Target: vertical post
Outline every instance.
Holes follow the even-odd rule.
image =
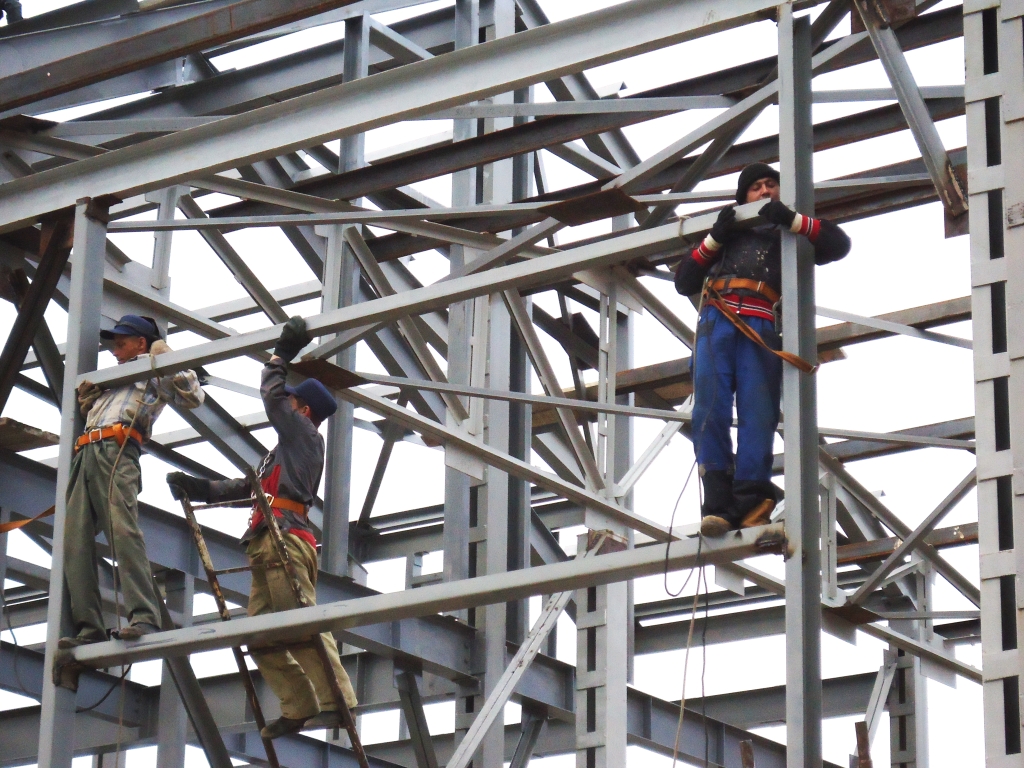
[[[173,231],[154,232],[154,246],[152,264],[151,286],[159,293],[165,297],[169,296],[169,273]],[[158,204],[157,219],[162,220],[173,220],[180,197],[188,192],[188,188],[180,186],[172,186],[146,195],[146,201]]]
[[[328,421],[328,436],[326,450],[323,544],[320,565],[323,570],[340,575],[348,575],[350,491],[354,414],[353,404],[340,400],[336,413]],[[324,265],[322,306],[325,311],[351,305],[356,302],[359,274],[357,262],[344,237],[345,225],[329,225],[316,228],[316,233],[327,237],[327,251]],[[351,345],[337,354],[332,362],[346,369],[355,367],[355,346]]]
[[[323,570],[339,575],[349,575],[349,528],[351,472],[354,418],[354,408],[351,403],[341,401],[335,415],[329,418],[326,451],[323,543],[320,566]],[[327,237],[327,251],[324,262],[322,307],[324,312],[356,303],[359,277],[357,262],[344,238],[344,225],[331,225],[315,231]],[[343,72],[344,82],[368,76],[369,50],[369,22],[361,15],[346,20]],[[342,173],[362,167],[365,163],[364,151],[365,135],[361,133],[341,138],[338,172]],[[335,356],[332,362],[346,369],[355,367],[355,346],[350,346]]]
[[[615,768],[626,764],[627,734],[626,691],[631,669],[631,584],[626,581],[578,590],[576,594],[577,664],[576,687],[576,768]],[[617,372],[631,365],[632,317],[619,311],[614,278],[610,278],[610,294],[601,296],[600,356],[598,388],[598,401],[629,405],[629,397],[616,398]],[[613,416],[599,422],[599,466],[604,471],[605,493],[614,500],[617,480],[629,469],[632,457],[632,438],[628,417]],[[589,510],[584,514],[588,533],[579,537],[577,551],[583,551],[592,544],[599,531],[609,535],[600,552],[624,550],[632,545],[631,533],[625,527]],[[631,504],[631,494],[622,499],[627,506]]]
[[[821,596],[820,513],[818,503],[818,461],[815,377],[786,364],[783,373],[783,408],[785,423],[785,459],[786,531],[791,552],[786,562],[786,628],[787,662],[786,685],[787,764],[790,768],[818,768],[822,762],[820,629],[821,625]],[[782,202],[807,215],[813,214],[810,22],[806,17],[794,20],[792,3],[779,5],[779,134]],[[813,246],[805,238],[782,232],[783,348],[808,360],[816,360]]]
[[[1024,547],[1020,543],[1024,534],[1017,526],[1024,517],[1024,484],[1020,469],[1024,463],[1024,341],[1021,334],[1024,287],[1024,227],[1012,226],[1024,205],[1024,159],[1018,149],[1024,139],[1024,97],[1019,86],[1024,75],[1024,29],[1019,8],[1007,2],[964,5],[964,43],[968,97],[966,105],[970,233],[976,417],[981,610],[985,752],[986,766],[1024,766],[1021,692],[1024,660],[1019,648],[1023,630]]]
[[[49,672],[53,667],[59,637],[72,631],[63,574],[64,546],[63,536],[66,510],[65,491],[70,477],[74,441],[82,426],[75,390],[77,375],[97,369],[108,204],[86,198],[76,204],[65,364],[65,380],[62,398],[60,448],[58,462],[47,624],[46,647],[39,735],[38,762],[40,768],[70,768],[73,754],[75,694],[69,689],[56,686]]]
[[[461,580],[471,575],[470,548],[470,527],[477,517],[473,508],[476,491],[470,488],[471,477],[457,468],[459,461],[446,451],[443,545],[443,577],[445,581]],[[474,325],[473,300],[456,302],[449,307],[447,376],[451,383],[469,385],[471,363],[470,338]],[[480,0],[455,0],[454,46],[457,50],[478,44],[480,27]],[[458,686],[456,695],[455,746],[462,740],[472,721],[479,691],[472,686]],[[475,205],[478,200],[477,168],[470,168],[452,174],[452,206]],[[453,139],[457,142],[477,136],[477,121],[472,118],[453,121]],[[449,248],[450,267],[455,271],[473,258],[472,250],[452,244]],[[457,426],[453,416],[447,414],[448,426]],[[459,613],[470,616],[474,611]]]
[[[343,69],[344,83],[368,76],[369,56],[369,39],[370,25],[364,14],[345,20],[345,37]],[[338,173],[342,173],[363,166],[364,159],[365,134],[360,133],[341,138]]]
[[[466,578],[469,570],[470,477],[446,462],[445,479],[445,518],[443,535],[444,557],[444,580],[451,581]],[[449,306],[448,380],[455,384],[469,384],[470,372],[470,348],[469,341],[473,320],[472,313],[473,301],[462,301]],[[455,0],[455,48],[459,49],[477,44],[479,40],[479,0]],[[476,169],[468,169],[452,174],[452,206],[474,205],[477,201]],[[455,142],[475,137],[477,120],[461,119],[453,122],[453,134]],[[449,249],[451,269],[461,268],[467,260],[466,248],[452,244]],[[456,725],[456,742],[460,737],[460,729]],[[449,426],[456,425],[449,416]]]
[[[510,533],[513,528],[522,529],[522,521],[516,526],[517,515],[511,510],[515,496],[522,498],[521,482],[492,467],[487,467],[485,484],[478,487],[478,524],[486,527],[486,540],[477,545],[477,575],[502,573],[509,569]],[[517,334],[513,331],[509,311],[499,294],[493,294],[488,304],[477,303],[478,312],[482,305],[489,314],[486,360],[487,370],[486,387],[508,390],[513,387],[513,354],[515,349],[522,353]],[[484,697],[476,699],[481,706],[492,693],[505,671],[509,633],[509,606],[504,602],[483,608],[484,652]],[[478,192],[478,200],[488,203],[510,203],[514,195],[514,166],[512,158],[486,164],[482,170],[482,187]],[[484,441],[488,445],[507,454],[516,442],[512,435],[513,406],[507,402],[488,400],[485,405],[487,415],[484,430]],[[486,732],[479,751],[479,762],[474,761],[474,768],[503,768],[505,746],[504,719],[500,716]],[[485,39],[490,40],[515,34],[515,0],[490,0],[493,10],[493,24],[484,28]],[[484,130],[489,133],[513,126],[510,117],[484,120]],[[491,102],[510,104],[514,98],[512,93],[495,95]],[[474,368],[478,349],[474,348]],[[520,371],[525,361],[519,359]]]
[[[159,701],[159,713],[156,768],[183,768],[185,761],[185,750],[188,728],[187,712],[172,680],[172,672],[168,662],[163,663]],[[194,576],[178,571],[169,571],[164,578],[164,583],[168,610],[180,614],[182,627],[191,626],[194,594]]]

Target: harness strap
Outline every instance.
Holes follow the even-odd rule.
[[[111,426],[89,430],[79,437],[75,446],[76,452],[86,445],[115,437],[120,447],[129,439],[135,439],[141,446],[144,441],[142,434],[133,428],[129,429],[120,423]]]
[[[39,514],[31,518],[0,524],[0,535],[25,526],[33,522],[52,515],[55,511],[55,507],[51,506],[46,510]]]
[[[715,288],[709,284],[706,291],[705,300],[707,304],[716,308],[746,337],[766,350],[805,373],[814,373],[819,366],[811,363],[799,356],[786,351],[776,350],[767,345],[759,334],[755,331],[735,312],[729,307]]]
[[[714,279],[709,282],[709,288],[717,293],[726,293],[736,290],[748,290],[761,295],[772,304],[776,304],[781,298],[779,294],[765,282],[745,278],[731,277]]]

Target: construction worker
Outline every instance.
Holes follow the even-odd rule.
[[[317,427],[337,410],[337,403],[328,389],[316,379],[307,379],[294,388],[286,385],[287,365],[310,340],[304,319],[295,316],[286,323],[270,360],[266,363],[262,373],[261,394],[270,423],[278,434],[278,445],[263,459],[257,473],[279,524],[306,602],[316,604],[315,588],[318,570],[316,541],[306,516],[313,503],[324,467],[325,443]],[[272,739],[310,727],[334,727],[341,724],[329,681],[317,652],[311,647],[285,649],[269,646],[248,648],[264,678],[280,700],[282,716],[265,727],[260,735]],[[248,608],[249,616],[292,609],[298,606],[263,514],[255,508],[243,538],[250,563],[254,566]],[[249,482],[243,479],[210,481],[178,472],[166,476],[173,497],[205,502],[225,502],[251,497]],[[335,640],[329,632],[321,634],[347,705],[352,709],[357,702],[350,680],[340,661]]]
[[[781,229],[805,236],[814,244],[816,264],[821,265],[844,258],[852,247],[849,238],[836,224],[792,211],[780,201],[779,172],[759,162],[742,169],[736,192],[736,204],[766,201],[758,213],[766,223],[745,229],[736,227],[734,206],[723,208],[705,240],[678,265],[675,279],[676,291],[687,296],[703,292],[693,360],[694,404],[692,416],[693,438],[703,489],[701,533],[719,537],[730,530],[767,524],[780,496],[772,481],[773,443],[779,419],[782,366],[781,339],[778,329],[781,287]],[[737,448],[734,456],[731,435],[734,396],[738,421]]]
[[[86,422],[84,434],[78,438],[68,485],[64,537],[64,576],[69,593],[75,636],[60,639],[59,647],[66,649],[107,639],[97,575],[99,558],[94,539],[102,532],[110,543],[111,557],[116,562],[115,583],[123,594],[127,625],[113,633],[125,641],[159,630],[160,610],[143,536],[138,524],[138,494],[141,489],[140,455],[142,444],[151,436],[153,424],[167,403],[190,409],[199,406],[205,398],[194,371],[184,371],[105,390],[90,382],[83,382],[77,389],[78,404]],[[112,351],[119,365],[170,351],[152,318],[125,314],[111,331],[101,331],[101,337],[112,342]]]

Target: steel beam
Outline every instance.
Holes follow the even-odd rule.
[[[306,0],[282,3],[278,0],[218,0],[210,6],[186,6],[94,23],[104,43],[68,54],[54,49],[52,60],[34,62],[20,71],[8,74],[0,80],[0,109],[7,110],[153,64],[200,51],[218,44],[353,3],[356,0]],[[85,37],[80,30],[75,30],[78,37]]]
[[[770,0],[737,0],[725,10],[718,8],[710,24],[705,2],[680,4],[667,0],[634,0],[628,3],[469,48],[294,99],[139,144],[11,182],[0,186],[0,232],[29,224],[42,214],[70,204],[86,193],[127,196],[275,156],[310,145],[358,133],[463,101],[513,90],[543,79],[584,69],[737,26],[771,6]],[[240,5],[261,7],[281,0],[237,0]],[[325,11],[332,6],[321,0],[317,7]]]
[[[855,0],[852,5],[858,14],[893,87],[926,166],[941,200],[949,215],[955,217],[966,212],[968,205],[964,186],[955,171],[907,62],[896,35],[886,19],[879,18],[879,9],[886,6],[862,0]]]
[[[792,768],[813,768],[821,764],[821,601],[816,402],[816,382],[813,374],[804,374],[792,365],[783,365],[783,409],[786,415],[785,452],[786,529],[792,552],[786,561],[787,695],[787,767]],[[780,122],[779,137],[782,201],[794,209],[813,216],[811,88],[811,56],[810,23],[806,17],[794,20],[792,3],[779,5],[779,86]],[[812,245],[805,238],[782,232],[783,348],[805,359],[816,360],[814,305],[814,257]]]
[[[118,640],[78,647],[72,654],[76,661],[90,667],[105,667],[145,660],[177,656],[256,642],[282,639],[300,632],[334,631],[429,614],[503,602],[640,577],[646,575],[691,567],[698,561],[697,541],[675,541],[666,546],[624,551],[581,560],[524,569],[343,602],[318,605],[275,614],[241,618],[225,623],[151,634],[130,645]],[[743,532],[722,541],[702,543],[700,563],[714,566],[773,551],[781,545],[783,528],[778,524]]]
[[[96,367],[97,360],[106,233],[107,205],[99,201],[86,200],[76,205],[74,225],[75,266],[72,271],[65,364],[66,372],[61,411],[61,440],[56,487],[66,489],[70,477],[73,446],[84,422],[77,403],[77,376]],[[40,768],[70,768],[73,755],[75,695],[67,688],[57,686],[49,675],[43,681],[38,755]],[[53,668],[59,637],[71,633],[70,612],[63,579],[64,548],[65,494],[56,493],[51,574],[48,605],[45,664],[47,669]]]

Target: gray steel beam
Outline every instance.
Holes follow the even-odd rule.
[[[786,660],[787,768],[814,768],[821,763],[821,596],[816,401],[816,382],[813,374],[805,374],[792,365],[783,365],[783,409],[786,415],[785,457],[786,529],[792,552],[786,562]],[[806,215],[813,215],[811,76],[810,21],[805,17],[794,20],[792,3],[779,5],[779,146],[783,202]],[[782,233],[783,348],[790,353],[816,362],[814,299],[814,253],[808,240],[786,232]]]
[[[36,55],[31,57],[29,65],[0,78],[0,109],[7,110],[172,58],[199,52],[214,45],[353,3],[356,0],[302,0],[282,3],[278,0],[214,0],[213,4],[189,5],[91,23],[83,28],[74,27],[39,33],[45,37],[59,36],[54,49],[42,46],[32,37],[24,41]],[[90,45],[74,51],[76,38]],[[15,36],[7,44],[21,42]],[[97,32],[92,40],[86,32]]]
[[[634,0],[564,22],[504,38],[342,85],[197,127],[0,185],[0,230],[7,231],[32,222],[40,215],[72,203],[85,193],[131,195],[268,158],[316,143],[351,135],[463,101],[513,90],[546,77],[557,76],[737,26],[771,6],[770,0],[736,0],[726,12],[719,8],[710,24],[703,2],[680,4],[666,0]],[[281,0],[238,0],[239,5],[272,6]],[[291,2],[290,12],[300,16],[306,6]],[[332,6],[321,0],[320,9]]]
[[[273,323],[284,323],[288,318],[287,313],[273,295],[266,289],[241,257],[220,232],[201,228],[200,233],[203,238],[257,305]],[[178,206],[188,218],[207,218],[206,215],[190,195],[184,195],[178,201]]]
[[[345,632],[339,635],[345,642],[387,657],[409,657],[417,659],[426,670],[457,679],[471,674],[467,650],[474,634],[471,629],[449,622],[428,617],[372,626]],[[193,541],[182,517],[140,503],[140,524],[151,560],[157,566],[186,572],[204,582],[205,576],[195,559]],[[26,517],[31,517],[55,501],[54,469],[11,453],[0,451],[0,485],[3,489],[4,507]],[[204,534],[214,562],[222,568],[246,566],[246,558],[236,538],[212,529],[205,529]],[[351,600],[376,593],[351,581],[320,572],[318,579],[318,597],[325,602]],[[226,574],[220,578],[228,599],[241,604],[246,604],[249,591],[249,578],[243,574]],[[37,530],[49,538],[52,534],[48,521],[39,521],[25,530]]]
[[[890,81],[938,194],[950,216],[955,217],[967,211],[968,206],[964,185],[958,178],[911,71],[897,37],[887,18],[880,18],[879,11],[886,16],[885,5],[856,0],[851,4],[859,15]]]
[[[44,314],[70,255],[71,238],[73,234],[73,221],[68,213],[43,225],[40,259],[33,281],[20,304],[18,312],[0,356],[0,412],[5,407],[29,348],[41,326],[45,325]]]
[[[77,375],[96,367],[97,361],[105,245],[105,229],[107,206],[97,201],[85,200],[76,206],[74,228],[75,267],[72,271],[65,366],[66,372],[61,411],[61,439],[56,488],[66,488],[70,477],[74,442],[84,422],[77,403]],[[57,686],[51,677],[45,676],[41,698],[42,712],[39,731],[38,761],[40,768],[70,768],[72,758],[75,696],[69,689]],[[55,500],[54,531],[47,623],[45,664],[47,669],[53,666],[59,637],[71,633],[69,608],[63,579],[65,503],[64,493],[58,493]]]
[[[697,541],[674,541],[666,546],[623,551],[584,560],[566,562],[428,586],[412,590],[302,608],[281,613],[241,618],[225,623],[152,634],[130,645],[117,640],[79,647],[72,652],[76,662],[95,667],[189,654],[202,651],[286,638],[296,633],[342,630],[376,623],[515,600],[582,587],[616,582],[650,574],[694,566],[698,558],[703,566],[727,563],[775,550],[782,544],[783,527],[777,524],[750,531],[743,531],[722,541],[703,542],[699,555]]]
[[[398,317],[443,308],[452,302],[512,287],[524,288],[554,283],[569,277],[579,271],[626,262],[677,245],[680,237],[698,235],[710,229],[714,213],[694,217],[678,224],[668,224],[648,231],[637,231],[587,246],[449,281],[340,309],[306,319],[312,335],[345,330],[378,321],[390,321]],[[281,328],[274,327],[232,336],[203,344],[180,352],[170,352],[160,356],[155,370],[137,361],[90,374],[95,383],[109,386],[151,376],[154,372],[163,374],[268,348],[276,341]],[[738,221],[756,218],[754,204],[738,209]]]

